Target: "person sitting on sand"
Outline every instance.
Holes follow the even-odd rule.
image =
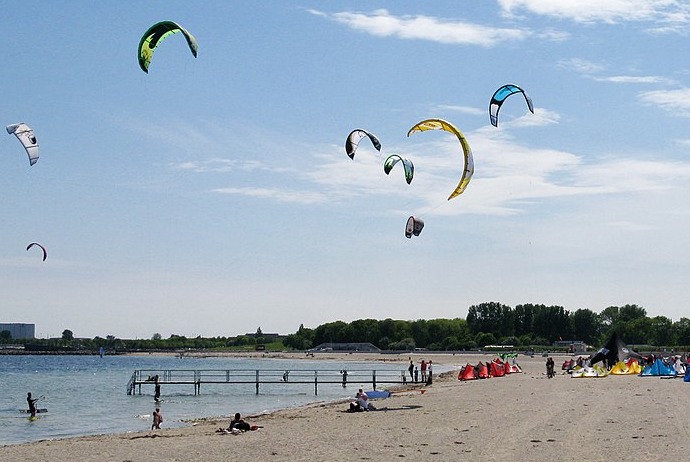
[[[220,433],[225,433],[238,434],[247,431],[254,431],[264,427],[256,425],[251,425],[244,421],[241,417],[241,413],[236,413],[230,423],[228,429],[220,428],[215,432]]]
[[[235,429],[243,431],[247,431],[251,430],[251,426],[241,418],[241,414],[239,412],[234,415],[233,421],[232,419],[227,430],[231,430]]]
[[[376,409],[369,401],[368,395],[360,388],[356,395],[356,401],[350,405],[350,409],[354,412],[376,410]]]

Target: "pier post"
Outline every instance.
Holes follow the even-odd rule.
[[[314,380],[315,396],[319,395],[318,394],[318,371],[315,371],[314,374]]]
[[[376,370],[373,370],[372,377],[373,390],[376,390]]]
[[[256,370],[256,395],[260,394],[259,393],[259,382],[260,384],[259,370]]]

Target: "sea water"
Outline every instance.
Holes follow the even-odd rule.
[[[228,417],[237,412],[248,415],[303,405],[320,401],[330,401],[352,397],[360,385],[357,381],[358,376],[366,388],[371,389],[371,383],[366,384],[365,377],[371,377],[373,371],[390,376],[405,373],[406,363],[392,363],[298,359],[242,358],[215,357],[182,359],[172,356],[128,356],[0,355],[0,445],[78,436],[151,430],[151,415],[155,407],[160,407],[164,419],[163,428],[189,426],[191,420],[206,417]],[[153,398],[153,386],[142,385],[140,394],[127,395],[127,384],[135,370],[181,370],[267,370],[300,372],[328,370],[337,375],[341,369],[354,370],[346,387],[339,384],[319,384],[316,396],[314,384],[275,383],[261,385],[257,395],[255,384],[203,384],[195,397],[193,385],[161,385],[162,402],[156,403]],[[38,414],[35,420],[20,411],[28,408],[26,397],[28,391],[35,398],[40,397],[36,408],[46,408],[49,412]]]

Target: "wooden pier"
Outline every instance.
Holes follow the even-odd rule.
[[[318,395],[318,385],[337,384],[345,387],[349,384],[371,384],[373,389],[382,384],[388,384],[401,385],[406,383],[406,370],[397,371],[393,370],[262,370],[225,369],[223,370],[201,369],[148,370],[141,369],[134,371],[127,385],[127,395],[142,394],[142,386],[149,387],[153,390],[156,384],[168,386],[173,385],[184,385],[193,387],[194,396],[200,394],[202,384],[254,384],[257,396],[260,392],[260,386],[264,384],[309,384],[314,386],[314,394]]]

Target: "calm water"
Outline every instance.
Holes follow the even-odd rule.
[[[302,405],[318,401],[329,401],[353,396],[359,386],[357,374],[370,377],[373,370],[391,374],[405,370],[405,364],[341,361],[227,358],[180,359],[166,356],[72,356],[0,355],[0,445],[85,435],[150,430],[151,414],[155,407],[152,386],[143,386],[141,395],[128,396],[126,392],[128,382],[135,369],[166,370],[177,369],[290,370],[292,374],[307,370],[332,370],[336,373],[343,368],[352,371],[348,386],[321,384],[315,397],[313,384],[268,384],[260,386],[260,395],[255,395],[255,384],[202,384],[201,394],[195,397],[192,385],[162,385],[162,409],[165,428],[191,425],[185,420],[211,416],[229,416],[237,412],[252,414]],[[49,412],[32,421],[18,410],[27,408],[26,395],[30,391],[34,397],[46,396],[37,403],[37,408],[47,408]],[[363,385],[369,390],[372,385]]]

